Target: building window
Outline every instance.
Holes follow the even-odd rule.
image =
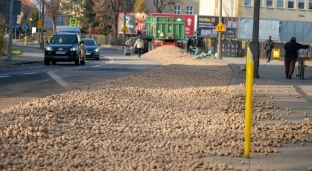
[[[312,0],[309,0],[309,10],[312,10]]]
[[[193,14],[193,6],[187,6],[186,9],[186,14]]]
[[[247,6],[251,6],[251,0],[244,0],[244,5]]]
[[[174,14],[181,14],[181,6],[174,6]]]
[[[266,3],[266,7],[269,8],[273,8],[273,0],[267,0]]]
[[[298,9],[303,10],[305,9],[305,0],[298,0]]]
[[[277,3],[277,8],[284,8],[284,0],[278,0]]]
[[[262,4],[263,0],[259,0],[260,2],[260,7],[263,7],[263,2]]]
[[[288,0],[288,9],[294,9],[294,0]]]

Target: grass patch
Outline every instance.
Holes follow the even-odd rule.
[[[22,50],[21,49],[16,47],[12,47],[12,55],[18,55],[22,54]],[[9,51],[5,50],[4,55],[7,55],[7,52]]]

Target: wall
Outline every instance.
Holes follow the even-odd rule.
[[[182,1],[177,4],[178,5],[182,6],[181,7],[181,14],[186,14],[186,6],[193,6],[193,13],[195,14],[199,14],[199,1],[201,0],[180,0]],[[146,5],[146,8],[150,14],[153,13],[155,13],[155,10],[153,5],[153,1],[151,0],[147,0],[145,1]],[[165,8],[162,12],[163,13],[174,13],[173,8],[174,7],[169,7]]]
[[[264,7],[260,7],[260,18],[267,19],[290,20],[288,21],[311,21],[312,19],[312,10],[299,10],[297,9],[298,5],[297,3],[298,1],[299,0],[295,1],[295,8],[293,9],[287,9],[287,5],[286,0],[284,0],[284,7],[283,9],[277,8],[277,0],[273,0],[273,8],[267,8],[266,5],[266,0],[262,0],[263,6]],[[244,6],[244,3],[242,3],[241,12],[241,16],[238,17],[244,17],[249,18],[253,16],[253,4],[254,0],[252,0],[252,5],[248,7],[249,6]],[[309,0],[305,0],[305,9],[308,9],[308,4]]]
[[[219,0],[200,0],[200,7],[199,14],[202,15],[219,16]],[[222,16],[233,17],[237,17],[236,11],[237,9],[237,4],[238,0],[222,0]]]

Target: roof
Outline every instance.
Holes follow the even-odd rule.
[[[32,0],[21,0],[21,12],[25,13],[23,14],[25,15],[29,15],[32,11],[36,10],[37,12],[38,10],[35,6],[31,1]]]

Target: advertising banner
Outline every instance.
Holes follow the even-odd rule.
[[[153,16],[157,17],[157,16],[174,17],[184,17],[185,27],[185,36],[188,37],[192,37],[194,36],[195,24],[194,25],[195,21],[195,17],[194,15],[180,14],[176,14],[160,13],[154,13]]]
[[[138,30],[143,31],[144,29],[144,22],[147,16],[147,14],[143,13],[127,13],[126,16],[126,25],[128,28],[128,32],[127,30],[126,34],[137,34]],[[124,13],[120,12],[118,16],[118,32],[119,34],[123,34],[122,29],[124,26]]]
[[[217,16],[203,16],[199,15],[198,18],[198,23],[196,31],[196,35],[200,37],[213,38],[217,38],[218,36],[217,31],[216,33],[215,29],[219,22],[219,17]],[[226,32],[222,33],[221,33],[223,38],[236,38],[237,24],[237,20],[239,19],[232,17],[222,17],[222,22],[223,24],[226,28]]]

